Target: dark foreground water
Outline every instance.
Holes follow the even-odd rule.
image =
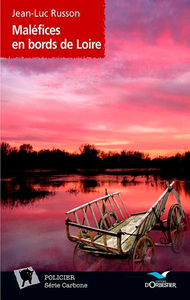
[[[67,240],[65,232],[65,212],[87,202],[104,195],[106,187],[109,193],[121,191],[123,200],[128,210],[129,214],[140,211],[148,210],[165,190],[166,186],[165,181],[152,177],[138,176],[133,180],[132,176],[109,175],[86,176],[80,175],[51,176],[42,178],[33,178],[25,180],[21,179],[8,179],[2,182],[2,230],[2,271],[10,271],[26,267],[31,266],[38,271],[62,271],[87,270],[93,264],[93,271],[130,271],[132,266],[123,259],[117,258],[108,258],[90,255],[82,254],[74,250],[76,244]],[[185,236],[184,246],[179,254],[173,253],[170,247],[157,247],[156,252],[157,260],[156,269],[159,270],[170,268],[174,271],[190,271],[190,234],[188,229]],[[187,214],[190,214],[190,182],[175,180],[175,187],[180,196],[183,208]],[[167,203],[166,210],[163,217],[167,219],[167,214],[169,207],[176,201],[171,194]],[[150,234],[154,241],[157,242],[164,235],[160,232],[155,232]]]

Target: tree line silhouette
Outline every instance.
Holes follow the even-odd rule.
[[[189,176],[190,158],[190,151],[187,151],[182,154],[178,153],[170,157],[160,156],[151,159],[149,155],[139,151],[129,150],[123,150],[120,152],[112,152],[114,151],[105,152],[98,149],[92,144],[85,144],[81,145],[78,152],[70,153],[64,150],[56,149],[48,150],[50,149],[44,149],[37,151],[34,150],[32,145],[28,144],[22,144],[19,148],[13,147],[8,143],[2,141],[1,146],[1,170],[2,176],[17,172],[33,170],[39,169],[52,170],[65,173],[70,172],[75,172],[79,169],[102,169],[131,168],[159,168],[161,171],[170,173],[173,172],[183,173],[185,177]]]

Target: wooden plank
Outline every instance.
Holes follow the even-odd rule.
[[[156,224],[157,220],[157,218],[154,211],[152,210],[150,214],[147,218],[148,220],[147,224],[146,233],[150,231],[152,227]]]
[[[119,219],[114,207],[109,197],[108,200],[112,209],[112,210],[116,217],[119,222]]]
[[[82,209],[85,221],[88,227],[89,226],[90,226],[86,213],[85,209],[84,208]]]
[[[90,239],[92,244],[94,244],[94,239],[93,232],[94,231],[90,230]]]
[[[100,207],[98,201],[96,204],[101,217],[102,220],[103,216],[103,215]]]
[[[147,215],[143,222],[139,225],[138,234],[140,234],[142,236],[146,234],[151,231],[151,230],[153,227],[155,223],[155,216],[153,211],[152,211],[148,214],[150,215]]]
[[[123,241],[121,248],[124,253],[126,253],[130,251],[133,247],[135,240],[136,242],[136,237],[134,236],[129,236],[127,240]],[[136,234],[137,232],[137,230],[132,233]]]
[[[142,214],[144,214],[148,211],[141,211],[143,212],[139,212],[131,214],[131,216]]]
[[[80,224],[77,213],[75,211],[74,213],[75,219],[78,225],[79,224]]]
[[[161,209],[160,209],[163,202],[164,196],[163,199],[161,199],[159,203],[157,205],[155,209],[156,215],[159,219],[161,215]]]
[[[113,227],[113,222],[111,218],[110,213],[104,200],[102,200],[106,211],[111,224]]]
[[[78,237],[80,240],[82,236],[81,232],[81,229],[79,227],[78,230]]]
[[[147,221],[147,217],[142,224],[141,222],[141,224],[138,229],[138,234],[142,236],[145,234],[146,230],[146,226],[148,219]]]
[[[90,209],[95,223],[97,228],[99,228],[97,220],[95,215],[93,209],[89,203],[89,205]]]
[[[118,204],[117,203],[117,202],[114,197],[113,195],[112,198],[114,202],[122,217],[124,220],[124,216]]]
[[[162,213],[165,209],[166,203],[169,195],[169,191],[164,197],[164,201],[162,202],[161,209]]]
[[[107,246],[107,235],[105,234],[103,234],[103,241],[105,246]]]
[[[128,217],[129,217],[129,215],[125,206],[122,199],[120,194],[118,194],[120,200],[123,206],[125,212]]]

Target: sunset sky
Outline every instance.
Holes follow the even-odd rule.
[[[18,146],[24,143],[31,143],[35,150],[58,148],[70,151],[78,151],[80,145],[86,143],[92,143],[102,150],[139,150],[148,153],[152,156],[163,155],[169,155],[177,152],[190,150],[190,24],[189,20],[190,12],[190,0],[106,0],[106,50],[104,59],[24,59],[2,60],[2,118],[1,123],[2,141],[8,142],[13,146]]]

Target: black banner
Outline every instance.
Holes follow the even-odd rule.
[[[190,272],[170,272],[165,280],[156,279],[153,275],[148,275],[147,273],[123,272],[77,272],[73,273],[63,272],[36,272],[40,282],[39,284],[28,286],[22,289],[19,288],[14,272],[2,272],[2,300],[22,299],[26,300],[33,299],[64,299],[68,296],[70,300],[76,297],[96,297],[101,298],[116,295],[128,298],[129,295],[137,299],[137,296],[149,295],[154,297],[155,295],[168,296],[172,296],[172,300],[180,296],[184,298],[182,300],[189,299],[189,284]]]

